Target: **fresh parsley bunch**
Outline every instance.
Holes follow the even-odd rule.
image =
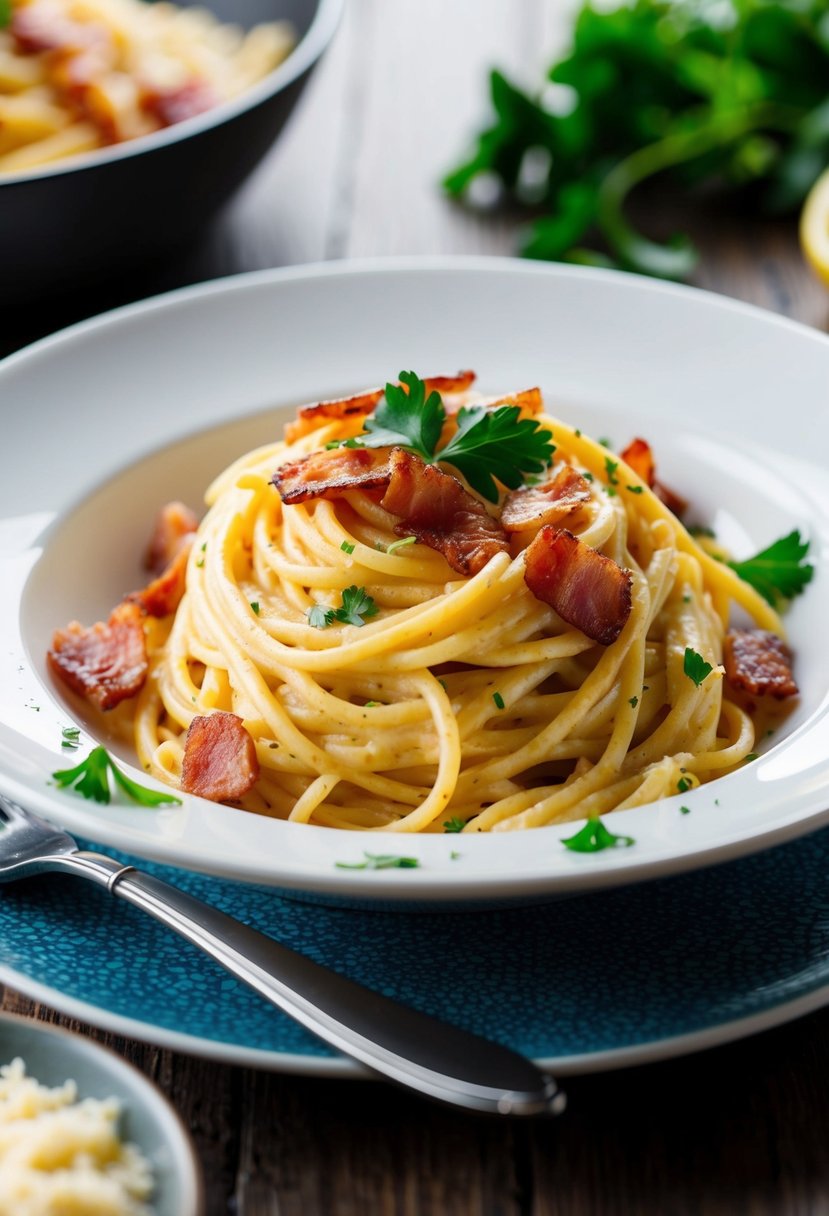
[[[638,230],[624,210],[630,192],[660,174],[686,190],[711,184],[723,192],[741,192],[747,205],[776,214],[797,208],[829,159],[829,6],[826,0],[628,0],[611,8],[587,1],[576,16],[570,51],[550,68],[548,79],[532,97],[495,70],[490,77],[495,119],[479,136],[472,154],[445,177],[443,186],[451,196],[464,197],[479,175],[495,176],[509,196],[535,215],[523,239],[522,253],[537,258],[612,265],[671,279],[688,278],[697,256],[685,235],[661,245]],[[553,110],[549,85],[558,85],[565,102]]]

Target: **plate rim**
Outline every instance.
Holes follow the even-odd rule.
[[[105,1010],[100,1005],[67,995],[31,978],[0,962],[0,981],[26,996],[93,1027],[157,1047],[217,1063],[294,1075],[345,1080],[382,1080],[376,1073],[344,1056],[327,1056],[279,1051],[211,1040]],[[672,1060],[733,1043],[785,1025],[829,1006],[829,979],[813,990],[778,1002],[767,1009],[677,1035],[666,1036],[635,1045],[573,1055],[533,1057],[535,1064],[559,1077],[592,1075]]]

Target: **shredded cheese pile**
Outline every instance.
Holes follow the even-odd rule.
[[[118,1133],[119,1105],[116,1099],[99,1100],[90,1098],[78,1101],[76,1083],[70,1080],[52,1090],[26,1074],[25,1063],[19,1058],[0,1068],[0,1216],[151,1216],[152,1210],[147,1204],[153,1188],[150,1165],[135,1146],[122,1143]]]

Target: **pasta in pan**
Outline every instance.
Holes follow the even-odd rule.
[[[248,32],[222,23],[206,10],[140,0],[10,0],[9,28],[0,30],[0,176],[27,171],[66,158],[151,133],[205,111],[236,96],[274,69],[293,48],[294,35],[287,22],[264,23]]]
[[[779,701],[796,693],[778,614],[735,570],[704,551],[662,499],[669,498],[631,444],[626,460],[542,410],[539,390],[475,404],[470,374],[457,380],[418,382],[303,409],[282,440],[247,454],[220,475],[207,492],[208,511],[190,544],[149,588],[121,604],[95,641],[133,625],[147,641],[147,677],[121,694],[109,720],[132,736],[144,769],[173,786],[291,821],[355,829],[470,832],[530,828],[649,803],[728,773],[746,761]],[[502,455],[519,432],[543,454],[534,477],[502,472],[515,489],[480,480],[480,468],[457,471],[487,427]],[[389,401],[407,404],[424,437],[430,425],[447,458],[430,463],[395,441]],[[57,674],[71,681],[79,643],[92,632],[74,625],[56,635],[50,659]],[[203,768],[242,768],[242,784],[205,784]],[[733,608],[755,623],[749,630],[729,628]]]

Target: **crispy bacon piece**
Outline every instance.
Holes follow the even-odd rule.
[[[468,491],[454,476],[400,448],[394,448],[389,458],[390,480],[381,505],[391,513],[402,517],[402,522],[394,527],[398,536],[414,535],[424,544],[442,553],[453,570],[465,575],[475,575],[496,553],[508,551],[507,539],[500,522],[490,515],[483,504]]]
[[[507,539],[500,522],[452,475],[400,448],[363,449],[342,447],[312,453],[303,459],[281,466],[271,480],[287,505],[313,498],[339,499],[350,490],[373,492],[385,491],[380,504],[391,513],[402,518],[394,531],[401,536],[415,535],[421,542],[442,553],[451,567],[459,573],[469,575],[476,574],[495,553],[507,550]]]
[[[609,645],[618,638],[630,614],[632,603],[632,579],[630,574],[611,559],[601,554],[566,530],[544,526],[526,549],[525,582],[534,596],[552,606],[561,618],[598,643]]]
[[[316,451],[301,459],[281,465],[271,479],[285,504],[293,504],[316,498],[339,499],[349,490],[385,490],[389,481],[389,448],[372,449],[339,447],[333,449]]]
[[[142,96],[142,108],[154,117],[162,127],[171,126],[205,112],[219,104],[220,98],[211,84],[206,80],[194,77],[182,84],[168,89],[147,89]]]
[[[657,478],[655,461],[651,447],[645,439],[635,438],[620,454],[622,458],[653,491],[663,504],[680,519],[688,507],[687,501],[677,494]]]
[[[536,416],[543,410],[543,399],[540,388],[535,387],[526,390],[522,390],[505,396],[495,397],[486,397],[469,403],[469,408],[476,406],[482,406],[489,410],[493,410],[505,406],[519,406],[521,418],[531,418]],[[444,405],[448,416],[455,415],[464,404],[463,399],[450,397],[444,399]]]
[[[33,3],[13,10],[9,29],[16,48],[21,54],[35,54],[58,51],[79,51],[93,44],[107,41],[106,31],[99,25],[75,21],[44,3]]]
[[[780,700],[797,695],[799,690],[792,673],[792,651],[776,634],[760,629],[740,629],[729,631],[724,641],[724,662],[726,677],[732,686],[755,696],[771,696]]]
[[[193,541],[193,533],[181,538],[181,543],[175,556],[162,573],[141,590],[130,594],[126,597],[128,601],[138,604],[148,615],[159,618],[169,615],[175,611],[183,597],[186,586],[186,574],[189,556]]]
[[[506,496],[501,515],[501,523],[508,533],[528,531],[549,524],[558,525],[563,519],[577,511],[592,499],[590,489],[584,477],[569,465],[564,464],[554,478],[541,486],[527,486],[511,492]]]
[[[259,776],[259,765],[254,742],[238,715],[224,711],[216,711],[208,715],[201,715],[193,718],[186,735],[180,787],[185,791],[217,802],[239,799],[252,788]]]
[[[143,686],[148,668],[146,645],[142,613],[138,605],[124,601],[116,607],[106,622],[99,622],[88,628],[75,621],[54,633],[52,647],[47,654],[47,661],[52,673],[103,711],[111,709],[123,700],[135,695]]]
[[[291,443],[334,420],[367,415],[373,412],[385,392],[382,386],[341,400],[330,400],[299,407],[297,419],[285,425],[285,441]],[[465,370],[452,377],[444,376],[431,377],[425,380],[426,392],[436,391],[442,394],[459,394],[469,390],[476,377],[475,371]]]
[[[198,529],[198,519],[192,510],[181,502],[173,501],[162,507],[156,518],[151,539],[144,560],[145,567],[157,575],[162,574],[185,544],[189,549],[191,535]]]

